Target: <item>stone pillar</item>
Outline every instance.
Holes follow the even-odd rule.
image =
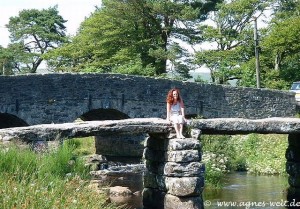
[[[145,142],[145,147],[143,156],[145,161],[146,170],[144,174],[143,204],[145,209],[188,209],[200,209],[204,208],[203,205],[202,193],[204,185],[204,176],[205,168],[203,163],[201,163],[201,157],[200,142],[196,138],[176,139],[168,139],[166,134],[150,134],[150,137]]]
[[[289,202],[291,207],[292,207],[296,206],[294,204],[298,203],[298,208],[300,205],[300,151],[299,153],[300,147],[300,134],[289,134],[288,139],[289,145],[286,152],[286,157],[287,161],[286,166],[286,170],[289,175],[288,182],[289,182],[289,186],[287,196],[287,201]]]

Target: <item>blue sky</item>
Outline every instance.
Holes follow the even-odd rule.
[[[95,6],[101,6],[101,0],[0,0],[0,46],[6,47],[9,42],[9,33],[5,25],[9,23],[9,18],[13,16],[17,16],[20,11],[24,9],[46,9],[53,6],[58,5],[58,9],[59,13],[64,19],[68,21],[65,25],[67,28],[67,33],[74,36],[81,22],[87,17],[95,10]]]

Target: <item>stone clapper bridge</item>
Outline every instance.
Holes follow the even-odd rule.
[[[12,128],[0,129],[0,141],[5,142],[16,140],[32,141],[64,139],[75,137],[93,136],[99,134],[107,133],[109,134],[148,133],[149,135],[145,142],[144,155],[146,170],[143,181],[144,181],[143,200],[144,208],[166,208],[170,209],[183,208],[195,209],[204,208],[203,204],[202,195],[204,184],[204,179],[205,167],[201,160],[201,145],[198,139],[200,134],[245,134],[254,133],[267,134],[271,133],[280,134],[288,134],[289,145],[286,152],[287,163],[286,164],[286,169],[289,176],[289,187],[287,195],[287,202],[300,201],[300,156],[299,152],[300,146],[300,119],[296,118],[288,118],[272,117],[274,118],[256,119],[226,118],[202,119],[193,119],[188,121],[189,138],[183,139],[178,139],[169,137],[173,128],[167,121],[159,118],[141,118],[118,120],[92,121],[56,124],[46,124]]]

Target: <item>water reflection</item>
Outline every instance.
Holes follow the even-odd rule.
[[[269,202],[283,204],[286,200],[286,190],[288,186],[287,177],[279,176],[258,176],[250,175],[242,172],[240,173],[234,173],[226,175],[223,188],[217,192],[213,191],[204,190],[203,196],[205,201],[209,201],[211,204],[205,206],[205,209],[217,209],[247,208],[251,208],[259,209],[257,208],[272,209],[283,209],[286,207],[280,206],[271,206]],[[133,192],[142,190],[142,175],[129,175],[127,174],[120,178],[117,178],[113,181],[112,186],[125,186],[130,188]],[[121,205],[126,204],[131,209],[141,209],[143,208],[141,195],[135,195],[127,197],[111,197],[111,201],[119,203]],[[229,202],[236,202],[239,204],[244,204],[244,207],[222,206],[218,206],[217,204],[222,201]],[[262,204],[264,203],[262,208]]]
[[[250,208],[262,208],[267,208],[271,209],[275,208],[275,207],[270,205],[272,204],[279,203],[283,204],[286,200],[286,189],[288,186],[287,177],[279,176],[257,176],[251,175],[244,173],[231,173],[233,174],[228,174],[224,180],[225,185],[220,191],[216,192],[204,191],[204,200],[211,204],[206,205],[205,209],[220,208],[236,208],[231,206],[227,206],[218,207],[218,203],[225,201],[226,202],[236,202],[239,204],[244,204],[244,209],[246,205],[252,204]],[[280,206],[276,206],[277,209],[282,209],[286,207]]]

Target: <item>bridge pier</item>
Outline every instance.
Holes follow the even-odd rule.
[[[289,134],[288,139],[289,144],[286,153],[286,157],[287,161],[286,166],[286,170],[289,175],[288,182],[289,182],[289,186],[287,196],[287,201],[293,206],[294,203],[298,203],[299,206],[300,202],[300,151],[299,153],[300,147],[300,134],[296,133],[297,134]]]
[[[176,138],[170,139],[167,134],[149,134],[149,138],[146,139],[145,143],[145,147],[143,155],[145,161],[146,169],[143,181],[144,185],[143,194],[143,203],[145,209],[187,209],[202,209],[204,208],[203,204],[202,193],[204,185],[204,174],[205,168],[203,163],[201,163],[201,148],[200,143],[197,139],[197,136],[193,138],[179,139]]]

